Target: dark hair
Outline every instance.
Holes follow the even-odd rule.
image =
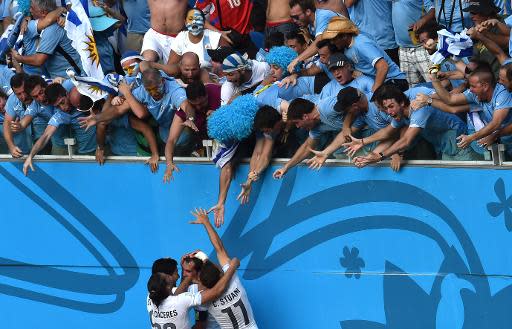
[[[383,84],[376,90],[372,98],[378,105],[382,106],[383,101],[393,99],[399,104],[404,103],[406,107],[410,105],[410,101],[408,97],[396,86],[392,84]]]
[[[0,98],[7,99],[8,97],[8,96],[5,91],[1,88],[0,89]]]
[[[152,267],[152,273],[154,274],[159,272],[162,273],[166,274],[171,275],[175,273],[177,269],[177,261],[171,258],[161,258],[154,261]]]
[[[45,90],[45,94],[49,104],[54,105],[57,101],[59,97],[65,97],[67,96],[67,92],[66,90],[61,84],[57,83],[51,83],[53,84],[49,84]]]
[[[437,31],[441,30],[442,28],[435,20],[431,20],[426,23],[416,31],[416,35],[418,36],[423,33],[427,33],[428,37],[433,39],[437,39],[438,37]]]
[[[148,281],[147,285],[147,289],[149,294],[149,297],[153,304],[158,307],[162,302],[164,300],[168,297],[170,292],[167,287],[168,285],[165,274],[161,273],[153,273]]]
[[[346,87],[338,92],[337,97],[337,102],[334,108],[335,111],[340,112],[346,113],[349,108],[354,104],[358,102],[361,98],[361,94],[356,88],[352,87]]]
[[[78,107],[80,111],[85,111],[89,110],[93,107],[94,103],[94,101],[89,97],[85,95],[80,95],[79,103],[79,107]]]
[[[316,9],[315,4],[313,0],[290,0],[289,3],[290,8],[294,7],[296,5],[300,6],[301,8],[304,12],[309,9],[310,10],[314,13]]]
[[[298,32],[297,29],[286,34],[286,40],[295,40],[302,45],[306,45],[306,41],[303,34]]]
[[[269,49],[273,47],[282,46],[284,45],[284,34],[281,32],[277,31],[269,34],[265,41],[265,48]]]
[[[290,102],[288,109],[288,119],[295,120],[303,119],[302,118],[304,114],[307,114],[312,112],[315,106],[314,103],[308,100],[301,98],[296,98]]]
[[[507,79],[511,81],[512,81],[512,63],[509,63],[504,65],[500,68],[505,70]]]
[[[327,46],[328,47],[330,52],[333,53],[338,51],[335,45],[334,45],[329,41],[332,41],[328,39],[326,40],[320,40],[317,44],[317,49],[319,49]]]
[[[25,73],[16,73],[16,74],[12,76],[10,80],[10,84],[12,88],[20,88],[24,84],[28,77],[29,76]]]
[[[221,272],[218,267],[209,260],[206,260],[203,264],[201,270],[199,274],[199,279],[203,285],[207,287],[208,288],[213,288],[218,281],[219,281],[221,276]]]
[[[281,116],[277,110],[270,106],[266,105],[258,110],[255,116],[254,122],[253,126],[255,131],[261,130],[265,128],[273,128],[275,124],[281,120]]]
[[[200,81],[191,81],[193,82],[189,83],[185,89],[187,99],[191,100],[195,100],[208,94],[207,93],[204,83]]]
[[[473,76],[477,76],[480,82],[489,83],[493,88],[496,84],[496,79],[494,75],[492,70],[489,70],[490,66],[490,65],[486,63],[488,65],[479,65],[474,69],[470,75],[471,77]]]
[[[24,88],[26,93],[30,94],[36,86],[42,86],[40,87],[45,88],[49,85],[48,84],[45,79],[38,75],[30,75],[25,81]]]
[[[184,263],[193,263],[194,267],[194,270],[199,273],[201,271],[203,264],[203,262],[199,259],[195,257],[185,257],[183,260]]]

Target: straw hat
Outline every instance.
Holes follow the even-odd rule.
[[[328,24],[326,29],[324,31],[321,36],[322,40],[331,39],[335,38],[338,34],[342,33],[347,34],[352,34],[359,35],[359,30],[356,26],[350,19],[340,16],[336,16],[331,19]]]

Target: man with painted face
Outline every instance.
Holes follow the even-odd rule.
[[[268,74],[270,70],[269,63],[246,59],[237,52],[226,57],[223,62],[223,71],[226,76],[227,80],[222,86],[221,91],[221,105],[228,104],[232,99],[238,95],[251,93],[263,80]]]
[[[221,46],[226,46],[228,45],[225,39],[221,38],[221,33],[209,29],[205,29],[204,24],[205,19],[202,11],[196,8],[192,8],[187,12],[186,21],[185,20],[187,31],[180,32],[172,44],[170,53],[169,64],[174,64],[179,62],[184,53],[189,52],[193,52],[197,54],[199,58],[201,67],[204,68],[211,67],[210,58],[206,49],[215,49]]]
[[[78,154],[93,154],[96,148],[95,129],[91,129],[87,130],[81,127],[78,118],[83,116],[85,111],[89,110],[89,108],[84,108],[83,104],[90,103],[91,100],[86,96],[81,95],[75,86],[68,91],[61,85],[57,83],[52,83],[45,88],[45,93],[48,103],[52,105],[57,109],[49,121],[48,125],[43,134],[34,145],[23,165],[23,171],[26,176],[29,168],[34,171],[32,160],[35,155],[42,149],[43,149],[50,139],[61,125],[69,125],[73,131],[78,144]]]

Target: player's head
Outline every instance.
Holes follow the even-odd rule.
[[[178,270],[177,265],[177,261],[171,258],[162,258],[155,260],[152,266],[152,274],[159,273],[161,273],[170,277],[174,282],[175,283],[179,278]]]
[[[186,257],[183,259],[182,266],[182,278],[191,277],[194,281],[198,280],[199,273],[200,273],[202,268],[203,262],[199,259],[195,257]]]
[[[196,53],[192,52],[187,52],[183,54],[183,55],[180,61],[180,66],[179,64],[181,74],[181,78],[184,83],[188,84],[194,81],[200,81],[201,77],[200,59]]]
[[[202,284],[206,287],[209,288],[213,288],[218,281],[220,280],[221,276],[221,270],[213,263],[209,260],[206,260],[203,264],[201,270],[199,274],[199,279]]]
[[[251,67],[250,64],[244,57],[237,53],[233,53],[225,58],[223,62],[222,67],[224,73],[228,81],[232,83],[236,86],[240,86],[246,81],[244,76],[246,72],[250,71]]]
[[[172,289],[175,284],[170,276],[166,275],[163,273],[158,272],[153,274],[148,281],[147,286],[149,297],[155,306],[159,306],[162,302],[165,299],[172,293]]]
[[[4,90],[0,88],[0,113],[5,113],[5,107],[8,97]]]
[[[380,109],[388,114],[393,118],[397,120],[401,119],[403,115],[404,109],[410,105],[410,101],[408,97],[397,87],[390,84],[386,84],[379,87],[376,91],[374,95],[374,100]]]
[[[165,89],[163,78],[158,70],[153,68],[149,68],[143,72],[142,77],[144,87],[147,92],[154,100],[158,101],[162,99],[164,95]]]
[[[23,104],[28,105],[32,102],[32,98],[25,92],[24,85],[28,77],[28,75],[24,73],[18,73],[14,75],[13,75],[10,80],[10,84],[13,91],[13,92],[16,96]]]
[[[47,104],[47,99],[45,94],[45,90],[48,84],[44,78],[38,75],[30,75],[26,80],[24,86],[25,92],[38,102],[42,104]]]
[[[302,128],[308,130],[310,130],[314,128],[318,122],[318,119],[313,118],[312,114],[315,107],[315,104],[311,101],[300,98],[296,98],[289,104],[288,113],[288,121],[293,123],[297,128]]]
[[[123,53],[120,62],[122,67],[125,74],[125,76],[135,76],[138,74],[139,70],[139,65],[143,58],[138,52],[130,50]]]
[[[201,35],[204,31],[205,18],[204,14],[200,9],[196,8],[192,8],[187,12],[186,17],[185,23],[187,29],[192,35],[197,36]]]
[[[255,116],[254,122],[253,126],[255,131],[260,131],[266,133],[271,133],[274,129],[277,124],[281,121],[281,116],[277,110],[270,106],[266,105],[259,109]]]
[[[49,104],[56,107],[65,112],[69,112],[71,110],[72,106],[67,96],[67,92],[65,88],[61,84],[57,83],[51,83],[45,90],[45,95]]]

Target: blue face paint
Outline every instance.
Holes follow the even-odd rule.
[[[198,10],[190,10],[187,15],[186,20],[186,27],[187,29],[192,35],[197,36],[204,32],[204,19],[201,12]]]

